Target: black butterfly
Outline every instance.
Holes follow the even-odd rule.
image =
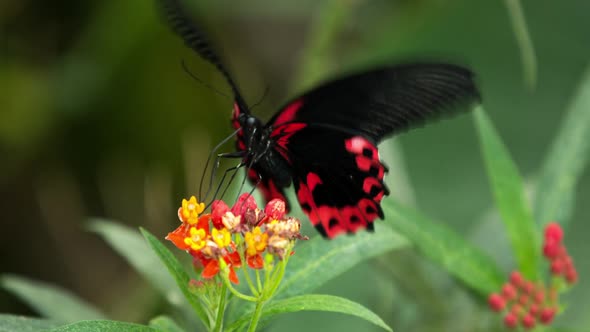
[[[384,217],[379,202],[390,192],[382,180],[387,169],[380,161],[376,145],[385,138],[444,115],[456,113],[453,107],[478,101],[479,95],[471,71],[459,66],[440,63],[415,63],[381,68],[345,77],[325,84],[293,100],[280,109],[268,123],[264,124],[250,112],[233,79],[211,47],[202,31],[195,25],[181,6],[179,0],[160,0],[161,8],[175,32],[183,38],[186,44],[218,69],[230,85],[234,96],[233,126],[237,129],[237,156],[242,158],[242,165],[246,166],[249,179],[261,189],[266,199],[279,198],[285,199],[284,189],[293,183],[300,205],[312,223],[324,237],[332,238],[341,233],[354,233],[363,227],[373,231],[373,220]]]

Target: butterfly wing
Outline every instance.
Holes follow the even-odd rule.
[[[353,233],[364,228],[373,229],[373,221],[378,217],[383,218],[380,202],[389,192],[383,181],[387,168],[380,162],[375,145],[362,136],[353,136],[343,132],[327,130],[323,128],[306,127],[293,135],[290,141],[289,151],[291,155],[292,177],[297,196],[302,208],[318,231],[324,236],[332,238],[341,233]]]
[[[231,88],[235,99],[235,103],[239,106],[239,110],[249,114],[247,105],[242,97],[238,88],[229,72],[205,35],[203,29],[195,23],[182,4],[180,0],[157,0],[159,11],[177,35],[183,39],[186,46],[198,53],[201,57],[216,67],[226,80]]]
[[[311,91],[290,103],[279,112],[268,123],[275,128],[293,121],[362,135],[377,142],[386,136],[399,133],[446,115],[452,115],[462,108],[455,107],[479,99],[479,95],[473,79],[473,73],[464,67],[448,64],[423,63],[402,65],[374,70],[353,75],[331,82]]]
[[[267,126],[272,129],[271,139],[275,150],[285,159],[290,166],[296,193],[303,210],[322,235],[331,238],[343,232],[353,233],[362,228],[372,229],[373,220],[384,217],[379,204],[388,191],[382,179],[387,170],[380,160],[376,144],[385,137],[423,124],[428,121],[458,112],[459,104],[468,104],[480,98],[471,72],[463,67],[445,64],[413,64],[375,70],[347,77],[324,85],[292,101],[273,117]]]

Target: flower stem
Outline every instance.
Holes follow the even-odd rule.
[[[232,286],[230,281],[227,276],[228,275],[224,275],[222,278],[227,288],[234,295],[239,298],[247,301],[254,302],[258,301],[259,300],[255,297],[246,295],[241,293]]]
[[[263,290],[261,281],[260,274],[258,269],[257,268],[255,272],[256,276],[256,279],[259,292],[262,292]]]
[[[245,266],[243,268],[244,275],[246,279],[248,285],[253,295],[257,297],[259,294],[250,277],[249,272]]]
[[[273,273],[272,279],[271,279],[273,283],[269,290],[265,295],[265,299],[270,299],[274,294],[278,288],[284,276],[289,257],[290,257],[290,253],[291,249],[287,250],[286,256],[284,260],[280,261],[277,272]]]
[[[286,269],[285,268],[287,264],[286,260],[280,262],[279,267],[278,275],[276,276],[272,279],[273,283],[270,289],[269,289],[268,293],[265,294],[265,299],[270,299],[274,294],[278,288],[281,282],[284,275]]]
[[[248,332],[255,332],[256,328],[261,316],[263,305],[264,307],[265,301],[261,299],[257,302],[255,310],[249,325]]]
[[[224,285],[225,286],[222,286],[220,297],[218,307],[214,329],[213,331],[217,332],[221,332],[223,327],[223,320],[224,316],[227,297],[227,291],[228,287]]]

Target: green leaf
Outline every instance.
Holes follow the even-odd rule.
[[[529,278],[536,280],[538,275],[538,269],[540,262],[540,258],[537,229],[532,217],[530,209],[526,199],[523,181],[516,166],[483,109],[479,107],[475,112],[475,119],[477,126],[483,155],[496,204],[505,226],[520,271]]]
[[[563,223],[570,222],[574,198],[575,186],[581,176],[590,156],[590,67],[586,73],[570,106],[567,114],[544,162],[539,176],[534,203],[534,213],[536,222],[541,225],[553,220]]]
[[[169,317],[165,316],[159,316],[149,321],[149,326],[163,332],[183,332],[186,331],[179,326],[177,324],[174,320]]]
[[[520,0],[504,0],[505,4],[507,8],[514,35],[520,50],[521,60],[523,67],[524,80],[529,89],[533,90],[536,84],[537,70],[537,60],[531,36],[527,27],[526,20]]]
[[[131,323],[114,321],[104,320],[88,320],[74,323],[50,329],[45,332],[118,332],[122,331],[129,332],[159,332],[156,329],[143,325]]]
[[[63,322],[71,322],[86,319],[102,319],[106,317],[97,309],[90,304],[68,291],[62,288],[39,281],[35,281],[25,278],[13,275],[5,275],[0,278],[0,285],[5,289],[20,298],[41,315],[52,320]]]
[[[319,236],[303,244],[299,243],[295,248],[295,255],[290,259],[286,274],[277,293],[277,297],[282,298],[307,293],[321,286],[333,278],[345,272],[357,264],[370,258],[389,251],[408,246],[408,241],[386,227],[380,226],[378,222],[376,226],[377,230],[373,233],[365,232],[359,232],[353,237],[340,236],[328,242]]]
[[[47,329],[52,328],[61,324],[61,323],[50,320],[43,319],[31,318],[20,316],[5,314],[0,314],[0,332],[12,332],[16,331],[23,332],[31,332],[44,331]]]
[[[412,209],[401,205],[390,199],[383,201],[382,206],[387,217],[386,221],[391,227],[409,240],[427,257],[444,268],[450,273],[474,289],[485,295],[500,288],[504,280],[503,274],[492,259],[480,250],[464,240],[461,236],[450,229],[444,223],[431,220]]]
[[[344,298],[330,295],[308,294],[310,295],[303,295],[272,302],[264,307],[261,319],[262,323],[279,314],[291,312],[306,311],[321,311],[342,313],[358,317],[368,321],[388,331],[393,331],[380,317],[362,305]],[[227,329],[231,331],[239,328],[243,325],[248,323],[251,317],[251,313],[242,316]]]
[[[209,318],[204,308],[196,295],[191,292],[188,288],[190,277],[185,271],[182,265],[172,253],[156,238],[146,230],[142,228],[139,229],[152,249],[166,266],[168,270],[175,280],[177,285],[196,313],[205,326],[209,326]]]
[[[89,229],[98,234],[116,251],[122,256],[147,280],[158,290],[165,295],[166,299],[171,303],[178,306],[183,306],[187,304],[179,290],[177,288],[174,280],[162,267],[161,261],[155,253],[150,248],[145,240],[137,230],[109,221],[98,219],[92,219],[89,225]]]

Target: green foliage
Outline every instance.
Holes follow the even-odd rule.
[[[515,37],[517,41],[520,51],[521,60],[523,67],[523,77],[525,82],[530,90],[534,90],[537,78],[537,62],[536,55],[531,37],[527,27],[526,20],[520,0],[504,0]]]
[[[131,332],[159,332],[159,330],[143,325],[124,322],[101,320],[90,320],[86,321],[82,321],[46,330],[46,332],[118,332],[122,331]]]
[[[89,221],[89,229],[99,235],[116,251],[124,257],[127,261],[132,266],[162,294],[166,295],[166,299],[171,303],[181,307],[188,303],[184,299],[179,290],[175,286],[175,281],[169,273],[162,269],[161,260],[150,247],[143,237],[135,230],[114,222],[97,219]]]
[[[560,128],[542,165],[535,193],[534,208],[535,221],[541,226],[550,221],[558,221],[563,224],[570,223],[575,196],[576,185],[579,181],[587,164],[590,151],[590,67],[585,72],[575,94]]]
[[[482,108],[475,111],[475,116],[482,150],[490,183],[497,206],[507,231],[519,268],[524,275],[535,280],[538,279],[538,273],[540,261],[538,234],[538,229],[535,225],[526,197],[523,180],[508,152]]]
[[[339,275],[347,271],[356,265],[375,256],[400,248],[406,247],[408,243],[403,237],[385,228],[377,226],[377,231],[373,233],[360,233],[352,237],[339,237],[330,241],[317,237],[298,247],[296,254],[292,259],[287,272],[278,291],[277,297],[281,298],[303,294],[313,291]]]
[[[0,314],[0,332],[13,332],[17,331],[22,332],[31,332],[46,331],[46,330],[60,325],[62,322],[57,322],[47,319],[40,319],[4,314]]]
[[[184,268],[175,256],[155,237],[146,230],[141,228],[141,232],[147,241],[151,248],[161,260],[168,270],[176,282],[177,286],[188,301],[200,320],[207,326],[209,325],[210,319],[205,309],[197,296],[188,289],[190,279],[189,275],[185,272]]]
[[[462,236],[456,233],[441,222],[433,221],[408,207],[401,205],[390,199],[383,203],[384,212],[388,216],[386,220],[389,226],[404,236],[425,256],[484,296],[500,287],[504,279],[501,272],[493,261],[476,247],[464,240]]]
[[[375,314],[363,306],[355,302],[339,297],[328,295],[309,294],[307,295],[296,296],[281,300],[276,301],[266,306],[263,311],[263,321],[271,318],[279,314],[292,312],[307,311],[321,311],[341,313],[358,317],[368,321],[388,331],[393,331],[384,321]],[[242,330],[239,328],[250,320],[251,314],[249,313],[241,317],[230,326],[228,328],[229,331]]]
[[[158,316],[158,317],[151,319],[149,323],[149,326],[161,332],[183,332],[184,330],[173,320],[169,317],[165,316]]]
[[[99,310],[69,291],[65,289],[39,281],[35,281],[25,278],[13,275],[3,275],[0,279],[0,286],[18,297],[39,313],[54,322],[73,322],[88,319],[102,319],[106,317]]]

